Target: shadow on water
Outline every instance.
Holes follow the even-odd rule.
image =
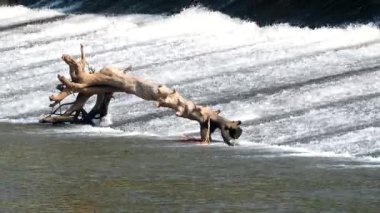
[[[327,54],[331,52],[335,52],[347,50],[352,49],[357,49],[370,46],[375,45],[380,43],[380,39],[375,39],[373,40],[356,44],[342,46],[340,47],[327,48],[320,50],[314,51],[308,52],[310,53],[299,54],[295,56],[281,58],[253,65],[253,66],[236,69],[228,70],[230,71],[218,72],[217,76],[218,75],[223,75],[232,73],[235,74],[245,73],[252,72],[255,70],[261,69],[268,66],[276,66],[284,64],[287,64],[309,58],[317,57],[321,55]],[[187,83],[196,82],[204,79],[204,77],[200,78],[192,78],[188,80],[184,81],[181,82],[183,83]]]
[[[35,25],[44,24],[44,23],[60,21],[65,19],[70,15],[58,15],[48,18],[44,18],[33,20],[29,20],[25,22],[19,23],[14,24],[0,27],[0,32],[12,30],[18,28],[24,27],[30,25]]]
[[[312,141],[314,141],[318,140],[318,141],[336,136],[340,136],[348,133],[351,132],[362,130],[374,127],[380,127],[380,120],[375,120],[377,121],[372,121],[361,124],[357,124],[348,126],[333,128],[329,128],[322,133],[304,136],[305,137],[299,137],[294,139],[288,140],[278,143],[275,144],[279,145],[286,145],[303,144],[307,144],[311,142]]]
[[[221,98],[214,100],[210,98],[206,101],[199,103],[202,104],[211,105],[227,103],[237,100],[244,102],[244,100],[250,99],[260,94],[271,95],[282,92],[285,90],[298,88],[312,84],[316,84],[325,83],[329,81],[335,81],[340,80],[344,78],[349,78],[353,76],[357,76],[379,71],[380,71],[380,66],[373,66],[375,67],[352,70],[334,75],[326,76],[320,78],[312,79],[307,81],[273,87],[270,87],[257,90],[257,89],[246,92],[247,95],[229,96]],[[313,110],[318,110],[331,107],[337,107],[345,105],[350,103],[377,98],[380,96],[380,93],[371,93],[373,94],[368,94],[350,97],[331,102],[324,104],[318,105],[311,107],[280,114],[268,116],[258,119],[244,121],[244,125],[257,125],[287,118],[294,116],[298,116],[306,113]],[[139,116],[132,118],[127,118],[127,120],[120,122],[115,122],[114,125],[116,126],[123,125],[128,123],[137,122],[146,122],[150,120],[158,118],[162,118],[166,116],[170,116],[173,114],[169,111],[163,111],[159,112],[155,112],[149,113]]]
[[[48,45],[55,42],[61,42],[66,40],[79,39],[77,40],[82,39],[84,40],[86,37],[91,36],[97,32],[99,31],[90,31],[92,32],[88,32],[75,35],[71,36],[66,36],[58,37],[51,39],[45,39],[42,41],[34,41],[30,43],[24,45],[7,47],[3,48],[0,48],[0,52],[4,54],[9,51],[13,51],[15,50],[19,51],[23,49],[28,49],[43,45]]]
[[[223,94],[223,98],[217,98],[216,100],[208,99],[207,105],[208,104],[214,105],[218,103],[227,103],[236,100],[243,100],[251,98],[260,95],[270,95],[281,92],[286,90],[302,88],[302,87],[315,84],[320,84],[333,81],[336,81],[356,76],[359,76],[380,71],[380,64],[372,67],[367,67],[359,69],[350,70],[333,75],[324,76],[317,78],[309,79],[305,81],[291,83],[262,88],[258,89],[254,88],[248,91],[240,92],[237,94],[229,95]]]
[[[324,104],[314,106],[307,108],[292,111],[280,114],[266,116],[258,119],[246,120],[244,121],[244,125],[253,125],[253,126],[272,122],[280,120],[289,118],[303,115],[315,110],[321,110],[326,108],[339,107],[349,104],[357,102],[366,101],[380,97],[380,93],[378,92],[379,93],[367,94],[358,96],[354,96],[342,99]]]
[[[360,69],[350,70],[333,75],[323,76],[318,78],[310,79],[305,81],[286,84],[275,86],[268,87],[259,89],[255,88],[245,92],[240,92],[238,95],[234,94],[233,95],[223,94],[223,97],[210,98],[206,101],[202,101],[200,104],[212,105],[219,104],[228,103],[232,101],[237,100],[243,101],[262,94],[267,95],[271,95],[282,92],[286,90],[299,88],[313,84],[319,84],[328,82],[333,81],[337,81],[343,79],[367,74],[380,71],[380,65],[374,65],[376,66],[362,68]],[[378,93],[374,94],[367,94],[367,95],[351,97],[346,99],[340,100],[335,103],[331,103],[325,104],[308,109],[304,109],[286,113],[279,115],[270,116],[268,117],[253,121],[247,121],[252,123],[252,125],[261,123],[266,121],[264,120],[276,120],[304,113],[313,109],[320,109],[339,104],[343,104],[362,100],[363,99],[369,99],[377,97]],[[152,119],[165,117],[171,115],[170,111],[163,111],[159,112],[148,113],[143,115],[128,119],[122,122],[116,122],[115,125],[117,126],[133,122],[148,121]],[[10,95],[10,93],[4,94],[8,97],[13,94],[21,95],[19,94],[23,92],[19,90],[17,91],[13,91]],[[24,88],[25,93],[31,92]],[[186,83],[181,83],[182,86]],[[167,85],[172,86],[171,83]],[[44,87],[48,88],[47,86]]]
[[[131,44],[125,45],[119,47],[106,50],[90,52],[85,54],[88,57],[93,57],[93,56],[101,54],[114,53],[118,51],[123,51],[133,47],[142,47],[147,46],[156,47],[164,45],[169,45],[179,41],[167,42],[162,42],[162,40],[173,38],[184,37],[188,36],[186,35],[182,35],[180,36],[170,36],[162,38],[154,39],[152,39],[148,41],[140,42],[136,42]],[[16,73],[23,72],[26,70],[34,69],[45,66],[55,63],[62,62],[61,61],[60,57],[56,59],[42,60],[42,61],[31,63],[27,66],[21,66],[13,68],[11,69],[13,70],[8,70],[8,72]],[[83,34],[78,34],[80,35],[74,35],[69,38],[80,38],[83,36],[87,36]],[[70,54],[74,57],[78,57],[81,55],[74,53],[76,54]],[[56,39],[52,39],[52,42],[59,41]],[[42,41],[44,45],[46,40]],[[39,75],[35,75],[31,77],[35,77]],[[14,47],[14,49],[19,49],[16,47]],[[68,38],[70,37],[64,37],[66,38],[64,39]],[[47,74],[46,72],[42,74]],[[9,50],[4,50],[7,51]]]
[[[307,58],[315,57],[321,55],[331,52],[343,51],[343,50],[360,48],[372,45],[378,44],[380,40],[376,39],[367,42],[339,47],[332,48],[328,48],[321,50],[315,51],[308,53],[274,60],[265,62],[241,69],[235,70],[230,70],[219,72],[217,74],[209,73],[214,76],[219,76],[229,74],[233,75],[241,73],[252,72],[252,70],[262,69],[263,67],[270,66],[280,65],[289,63]],[[8,71],[14,73],[23,72],[27,70],[34,69],[44,66],[51,66],[61,62],[61,59],[51,59],[39,62],[33,63],[27,66],[20,66]],[[159,45],[166,45],[166,43],[155,44],[156,39],[152,41],[144,42],[132,44],[110,50],[105,51],[101,51],[101,53],[109,52],[110,51],[123,50],[129,46],[134,46],[139,45],[143,46],[147,45],[148,46],[152,44]],[[179,84],[183,85],[201,81],[205,79],[208,76],[203,76],[197,79],[197,77],[175,82],[175,84]],[[215,54],[219,51],[212,51],[210,52],[201,53],[193,56],[187,56],[182,58],[183,60],[187,60],[190,58],[194,58],[204,56],[210,54]],[[56,73],[56,69],[55,71],[40,73],[42,74],[35,74],[22,78],[18,78],[18,80],[27,79],[35,77],[39,77],[45,75]],[[250,44],[246,45],[240,45],[236,47],[228,48],[221,50],[221,52],[226,52],[241,48],[248,47],[256,44]],[[336,76],[327,76],[320,79],[310,80],[311,82],[314,81],[323,81],[327,80],[331,78],[337,78],[341,75],[346,75],[344,74],[339,74]],[[207,104],[212,104],[218,101],[226,102],[229,98],[224,99],[220,100],[211,101]],[[252,93],[257,93],[261,91],[253,91],[257,89],[255,89],[247,93],[247,96],[251,96]],[[377,71],[371,68],[368,70],[362,70],[363,73]],[[347,75],[356,75],[355,71],[349,71]],[[146,68],[150,66],[145,65],[141,65],[136,67],[142,67]],[[283,86],[286,90],[286,87],[292,87],[292,85],[285,85]],[[98,53],[89,53],[89,56],[95,55]],[[153,64],[167,63],[167,61],[155,63]],[[266,87],[262,92],[269,91]],[[172,60],[168,60],[168,63],[173,62]],[[299,84],[309,84],[307,82]],[[21,91],[14,91],[13,92],[18,93]],[[169,84],[167,85],[171,86],[174,84]],[[279,88],[280,91],[284,89]],[[239,98],[245,98],[243,97],[239,96]],[[175,59],[180,61],[181,59]]]

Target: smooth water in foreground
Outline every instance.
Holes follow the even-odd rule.
[[[73,127],[61,126],[0,124],[1,149],[0,154],[0,212],[177,212],[181,211],[192,212],[231,212],[250,211],[315,212],[319,211],[336,212],[376,212],[379,206],[380,184],[380,174],[378,165],[370,162],[361,162],[351,158],[339,158],[302,156],[292,151],[271,149],[259,145],[251,147],[227,147],[216,145],[208,146],[181,141],[125,136],[101,136],[91,137],[57,133],[57,129],[63,132]]]

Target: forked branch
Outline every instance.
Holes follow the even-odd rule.
[[[228,144],[232,145],[231,140],[239,138],[242,133],[242,129],[240,128],[241,122],[228,120],[220,115],[221,111],[213,109],[207,106],[200,106],[182,96],[178,91],[171,89],[164,85],[156,84],[152,82],[130,75],[124,71],[115,68],[107,67],[95,73],[90,73],[85,71],[86,61],[83,45],[81,45],[81,59],[77,61],[72,57],[68,55],[63,55],[62,58],[68,65],[72,82],[63,76],[58,75],[59,80],[65,88],[58,94],[50,97],[51,101],[59,102],[72,93],[79,93],[76,102],[64,114],[65,116],[70,115],[74,112],[84,108],[83,106],[91,95],[98,95],[98,100],[96,105],[90,113],[91,115],[96,113],[104,116],[108,108],[108,104],[114,92],[123,92],[135,95],[145,100],[156,101],[156,106],[170,108],[175,111],[176,116],[196,121],[200,124],[201,139],[204,141],[211,140],[211,134],[217,129],[221,130],[223,140]]]

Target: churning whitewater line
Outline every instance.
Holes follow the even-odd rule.
[[[272,66],[277,66],[281,65],[295,62],[309,58],[313,58],[324,54],[328,54],[332,52],[336,52],[346,50],[352,49],[356,49],[369,46],[371,45],[375,45],[380,43],[380,39],[376,39],[368,42],[365,42],[357,44],[349,45],[341,47],[337,47],[329,48],[308,53],[287,57],[282,58],[271,61],[267,61],[262,63],[256,64],[252,66],[241,68],[240,68],[233,70],[227,70],[219,73],[216,75],[222,75],[229,74],[234,75],[242,73],[246,73],[253,72],[253,70],[259,70],[265,67]],[[188,82],[183,82],[186,83],[190,83],[205,79],[203,75],[202,78],[196,78],[188,80]]]
[[[142,69],[153,68],[156,66],[160,66],[162,65],[176,62],[176,63],[185,61],[189,61],[200,57],[207,56],[215,54],[221,54],[234,51],[240,50],[245,48],[257,46],[270,43],[271,42],[262,42],[264,43],[258,42],[254,42],[256,43],[251,43],[239,45],[231,47],[227,47],[223,49],[215,49],[215,50],[198,53],[194,53],[190,55],[184,56],[177,58],[169,59],[164,61],[149,63],[150,64],[139,65],[134,67],[134,70],[138,70]],[[293,49],[300,48],[304,47],[305,43],[301,45],[295,46],[290,47]],[[308,43],[307,45],[319,44],[322,41],[317,41],[312,43]],[[254,51],[256,50],[252,49],[251,49],[249,53],[251,53],[261,54]],[[218,75],[223,74],[222,72]],[[275,41],[276,43],[280,41]],[[265,52],[265,50],[262,51]],[[248,53],[243,53],[246,54]]]
[[[3,7],[0,6],[0,28],[2,29],[0,32],[12,30],[19,28],[27,27],[28,24],[33,25],[37,25],[41,23],[45,23],[50,21],[53,22],[60,19],[64,19],[66,15],[62,13],[56,11],[50,10],[32,10],[23,6]]]
[[[0,26],[0,32],[12,30],[18,28],[27,27],[25,26],[31,25],[35,25],[54,22],[63,20],[67,18],[69,16],[67,15],[59,15],[51,17],[47,18],[44,18],[33,20],[28,21],[20,23],[12,24],[13,25]]]
[[[376,92],[376,93],[354,96],[323,104],[306,108],[298,110],[295,110],[288,112],[280,114],[271,115],[254,119],[244,120],[244,124],[247,125],[253,125],[253,126],[280,120],[292,117],[300,116],[310,112],[314,110],[319,110],[327,108],[335,107],[339,107],[356,102],[365,101],[365,100],[369,100],[380,97],[380,92]]]
[[[295,117],[303,115],[312,111],[326,109],[324,108],[339,107],[348,104],[362,101],[369,100],[380,97],[380,92],[376,93],[350,97],[335,101],[319,105],[312,106],[310,107],[297,110],[290,111],[285,113],[279,114],[270,115],[258,118],[250,119],[244,119],[242,120],[245,126],[254,126],[262,124],[289,118],[291,117]],[[171,112],[167,110],[163,111],[158,111],[150,112],[137,116],[129,117],[125,120],[117,122],[114,122],[114,126],[120,126],[125,125],[130,123],[141,122],[145,122],[149,121],[153,119],[162,118],[169,116],[173,116]],[[135,108],[138,103],[128,107]],[[207,104],[206,102],[201,104]],[[212,105],[211,103],[207,105]]]
[[[334,134],[345,133],[349,131],[354,131],[357,129],[364,129],[377,126],[380,119],[379,112],[377,105],[380,104],[380,98],[374,98],[376,99],[367,100],[360,102],[356,102],[338,107],[327,108],[319,110],[315,110],[301,116],[292,117],[285,119],[248,127],[249,130],[254,131],[250,133],[252,137],[260,137],[265,138],[265,140],[274,144],[280,144],[292,141],[296,141],[301,138],[309,139],[309,135],[313,140],[315,135],[320,136],[320,139],[323,139],[323,133],[329,136]]]
[[[332,129],[330,129],[322,133],[317,134],[313,135],[309,135],[302,137],[285,141],[276,144],[281,145],[288,145],[301,144],[310,143],[311,141],[320,140],[333,137],[335,136],[339,136],[352,132],[363,130],[370,128],[376,127],[380,127],[380,120],[375,120],[377,121],[372,121],[367,123],[356,125],[349,126],[345,127],[340,127]]]
[[[324,76],[312,79],[308,79],[304,81],[288,83],[286,84],[282,84],[271,87],[261,88],[257,88],[259,89],[254,88],[248,91],[242,91],[237,95],[223,94],[222,98],[219,97],[214,100],[208,99],[207,105],[214,105],[220,103],[226,103],[237,100],[243,100],[251,98],[260,95],[270,95],[281,92],[285,90],[295,89],[303,87],[308,85],[315,84],[320,84],[332,81],[336,81],[347,78],[351,78],[351,77],[363,75],[376,72],[380,72],[380,65],[375,65],[377,66],[363,68],[355,70],[350,70],[336,74]]]
[[[380,28],[370,25],[349,26],[344,28],[329,28],[311,29],[280,25],[261,27],[254,23],[231,18],[220,13],[197,8],[191,8],[172,16],[160,16],[131,15],[117,16],[89,15],[71,15],[60,20],[20,26],[1,32],[0,43],[3,59],[0,65],[0,119],[11,122],[35,119],[41,114],[48,112],[48,96],[55,92],[56,74],[61,73],[67,75],[67,67],[59,58],[62,53],[79,53],[79,43],[85,43],[88,61],[95,67],[111,64],[121,67],[133,65],[131,73],[174,88],[186,97],[199,104],[208,104],[234,119],[243,119],[244,131],[241,140],[244,147],[256,142],[265,146],[288,147],[295,149],[314,150],[337,153],[347,153],[351,156],[365,155],[380,148],[376,134],[379,128],[380,114]],[[117,113],[110,126],[119,131],[149,134],[178,136],[183,133],[198,131],[199,124],[176,118],[169,110],[157,110],[152,102],[145,102],[124,94],[118,94],[117,99],[111,102],[110,113]],[[63,14],[53,10],[40,11],[23,8],[1,8],[0,11],[17,11],[16,20],[6,25],[26,23]],[[92,127],[85,127],[84,135],[91,134]],[[0,25],[6,23],[0,13]],[[56,132],[65,131],[56,127]]]
[[[41,41],[38,41],[31,43],[18,46],[14,46],[10,47],[0,48],[0,52],[4,54],[9,51],[19,51],[23,49],[28,49],[43,45],[47,45],[52,43],[59,42],[63,40],[74,40],[72,39],[84,40],[89,37],[92,36],[98,32],[98,30],[95,30],[95,31],[83,33],[81,34],[69,36],[65,36],[49,39]]]
[[[266,115],[263,117],[252,120],[247,120],[247,117],[243,120],[245,125],[256,125],[275,120],[283,119],[288,117],[292,117],[307,113],[313,110],[318,110],[330,107],[337,107],[351,103],[365,100],[369,100],[375,98],[379,96],[379,92],[368,89],[369,94],[350,95],[346,97],[338,98],[335,100],[330,100],[326,102],[318,102],[312,105],[305,108],[297,109],[292,109],[291,111],[283,113],[271,115]],[[319,79],[320,80],[324,80],[329,79],[335,82],[340,81],[346,79],[351,80],[351,77],[356,76],[361,76],[365,74],[370,77],[371,72],[378,70],[376,65],[373,69],[365,68],[364,73],[360,72],[356,74],[357,70],[353,70],[349,71],[348,75],[344,75],[348,73],[344,73],[336,74],[340,77],[344,76],[344,78],[336,78],[335,79],[336,75],[332,76],[326,76]],[[126,120],[122,122],[115,124],[120,125],[125,124],[129,122],[137,122],[140,120],[147,121],[150,119],[158,118],[162,118],[171,115],[164,112],[157,113],[154,111],[147,111],[146,114],[130,117]],[[209,99],[201,104],[207,104],[214,105],[213,101],[220,104],[223,103],[230,103],[234,100],[244,102],[248,101],[252,98],[263,98],[261,97],[256,97],[256,94],[252,94],[252,96],[249,96],[244,99],[239,96],[235,98],[231,97],[227,98],[225,102],[223,102],[224,98],[214,100],[213,98],[207,98]],[[273,95],[277,93],[282,93],[284,90],[275,90],[269,89],[273,92],[269,93],[260,94],[260,96],[264,95],[269,96]],[[135,103],[132,105],[126,103],[122,106],[127,106],[131,108],[141,108],[140,103]],[[303,84],[296,87],[285,88],[289,90],[294,90],[302,86],[303,87],[311,85],[309,84]],[[330,81],[312,81],[313,84],[322,84],[330,83]],[[374,84],[369,83],[370,86]]]

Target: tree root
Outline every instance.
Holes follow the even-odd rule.
[[[62,58],[69,67],[69,71],[72,81],[68,80],[65,76],[58,75],[58,79],[62,84],[58,86],[61,91],[58,94],[50,96],[49,99],[54,102],[53,106],[65,99],[69,95],[73,93],[79,93],[76,100],[73,104],[63,115],[57,116],[48,116],[41,121],[44,122],[52,123],[67,122],[76,122],[91,123],[90,121],[98,115],[103,118],[107,113],[108,106],[114,92],[124,92],[128,94],[132,94],[146,100],[155,101],[157,107],[164,107],[174,109],[176,116],[185,118],[196,121],[200,124],[200,132],[202,141],[208,142],[212,141],[211,135],[216,129],[220,129],[225,143],[232,145],[231,140],[239,138],[242,133],[242,129],[240,128],[241,122],[228,120],[220,115],[221,110],[214,110],[210,107],[197,105],[193,102],[184,98],[180,93],[163,85],[156,84],[147,80],[132,76],[126,72],[132,68],[128,68],[123,71],[115,68],[106,67],[97,72],[86,72],[85,68],[88,64],[84,55],[83,45],[81,45],[81,59],[77,61],[69,55],[63,55]],[[92,95],[97,95],[97,101],[94,107],[89,113],[83,113],[83,106]],[[81,119],[77,118],[81,115]]]

